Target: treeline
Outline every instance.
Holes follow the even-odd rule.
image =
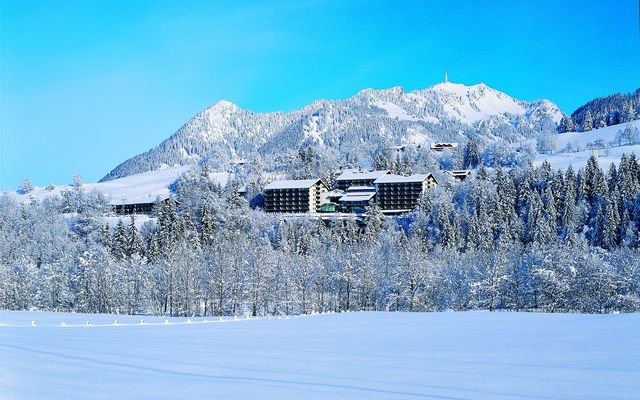
[[[569,116],[564,117],[558,127],[558,132],[585,131],[589,131],[593,129],[630,122],[640,118],[640,88],[634,92],[627,94],[616,94],[592,100],[580,107]]]
[[[475,177],[459,184],[443,182],[438,188],[427,193],[414,213],[396,218],[385,217],[375,207],[363,221],[345,220],[328,223],[307,218],[285,219],[253,209],[233,190],[224,190],[210,181],[207,168],[193,169],[176,184],[178,202],[159,203],[156,221],[104,223],[105,200],[95,193],[85,193],[79,181],[62,197],[20,205],[7,196],[0,197],[0,308],[188,316],[197,315],[282,314],[356,310],[426,311],[471,309],[591,312],[636,311],[640,309],[640,170],[635,155],[623,157],[620,164],[603,171],[594,158],[581,170],[556,171],[548,165],[489,171],[479,167]]]

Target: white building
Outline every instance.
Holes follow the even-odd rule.
[[[432,174],[415,174],[408,177],[390,174],[387,174],[375,180],[376,194],[376,204],[381,208],[384,213],[393,214],[411,212],[418,205],[420,198],[425,191],[436,186],[437,182],[435,178]]]
[[[328,192],[328,187],[319,179],[307,179],[303,180],[283,180],[271,182],[264,188],[265,208],[266,212],[294,213],[317,212],[320,210],[321,202],[324,193]]]

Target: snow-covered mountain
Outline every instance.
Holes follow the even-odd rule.
[[[556,105],[546,100],[530,102],[522,101],[482,84],[469,86],[448,82],[443,82],[425,89],[405,92],[400,86],[383,90],[365,89],[350,98],[342,100],[318,100],[301,109],[288,112],[256,113],[245,110],[227,101],[221,101],[199,113],[160,145],[121,164],[102,179],[109,180],[166,166],[194,164],[206,157],[211,162],[223,165],[233,159],[258,153],[270,157],[283,156],[305,144],[342,154],[353,151],[355,147],[366,150],[392,144],[421,144],[438,140],[458,141],[474,136],[481,141],[505,140],[511,142],[533,136],[537,132],[554,129],[564,115]]]
[[[442,117],[452,119],[467,124],[496,119],[509,122],[520,117],[524,117],[531,122],[536,123],[544,116],[548,116],[557,124],[563,114],[556,105],[546,100],[529,103],[515,99],[482,83],[470,86],[448,82],[443,82],[422,90],[404,92],[401,87],[378,91],[370,89],[364,90],[351,99],[363,101],[370,106],[377,106],[384,109],[390,117],[409,120],[425,120],[429,122],[439,122]]]

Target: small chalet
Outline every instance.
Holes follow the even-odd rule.
[[[459,143],[445,142],[441,142],[439,143],[431,143],[430,148],[433,151],[437,151],[454,150],[458,147]]]
[[[446,171],[446,173],[450,175],[454,180],[458,181],[462,181],[466,179],[467,177],[471,176],[471,170],[453,170],[451,171]]]

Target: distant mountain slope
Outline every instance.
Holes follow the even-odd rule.
[[[393,144],[421,144],[436,140],[460,141],[472,136],[483,142],[499,140],[513,141],[534,136],[536,132],[554,130],[564,115],[556,105],[546,100],[527,102],[516,99],[483,84],[468,86],[448,82],[444,82],[425,89],[406,92],[400,87],[382,90],[366,89],[345,100],[319,100],[301,109],[288,112],[252,113],[226,101],[221,101],[196,115],[168,139],[155,148],[125,161],[104,177],[105,181],[166,166],[194,164],[206,157],[214,165],[222,166],[235,158],[258,154],[265,158],[281,156],[286,158],[287,152],[307,144],[337,155],[357,153],[368,155],[382,146]]]

